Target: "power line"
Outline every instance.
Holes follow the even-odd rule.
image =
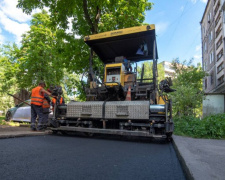
[[[192,46],[196,41],[197,38],[201,32],[202,31],[199,31],[194,38],[192,42],[189,46],[188,50],[187,50],[185,54],[184,52],[184,55],[188,53],[192,47]]]
[[[170,24],[172,25],[176,22],[177,22],[176,26],[172,33],[172,35],[171,35],[167,45],[167,46],[168,48],[170,44],[173,38],[176,31],[177,31],[178,25],[179,25],[181,20],[183,16],[184,15],[188,12],[194,7],[196,7],[196,3],[197,5],[200,1],[201,0],[198,1],[190,7],[188,8],[187,9],[187,4],[190,2],[187,0],[186,4],[185,5],[182,13],[181,16],[180,16]],[[168,50],[169,48],[166,49]]]

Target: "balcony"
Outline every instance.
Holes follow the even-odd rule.
[[[217,48],[220,48],[222,43],[223,43],[223,42],[222,35],[216,43],[216,50],[221,51]]]
[[[222,30],[222,23],[220,23],[218,28],[216,30],[216,40],[220,34]]]
[[[220,1],[218,1],[217,5],[215,7],[214,12],[214,16],[217,16],[217,14],[219,11],[220,5]]]
[[[217,80],[217,86],[218,86],[224,83],[224,72],[222,70],[223,74],[223,75],[220,76]],[[219,77],[219,74],[218,75]]]
[[[222,14],[218,14],[218,15],[215,21],[215,29],[217,29],[220,23],[221,24],[222,23],[221,18],[222,20],[221,15]]]

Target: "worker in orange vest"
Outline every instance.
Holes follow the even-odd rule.
[[[57,97],[53,97],[55,98],[52,98],[52,102],[53,110],[54,112],[54,107],[56,103]],[[59,105],[61,105],[65,104],[63,97],[60,97],[59,102],[58,106]]]
[[[31,130],[33,131],[37,130],[41,131],[45,129],[44,128],[43,123],[44,125],[43,118],[43,107],[42,107],[44,99],[44,94],[46,94],[50,96],[52,96],[50,92],[47,91],[43,88],[46,86],[44,81],[40,81],[39,85],[36,87],[32,89],[31,98]],[[35,122],[38,115],[38,124],[36,129]]]
[[[46,129],[48,125],[48,117],[50,112],[50,108],[51,100],[48,94],[45,93],[44,95],[44,99],[42,107],[43,109],[43,120],[44,126],[43,124],[44,128],[45,129]],[[51,93],[51,90],[50,89],[46,90]]]

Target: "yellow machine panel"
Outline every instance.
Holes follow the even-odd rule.
[[[118,85],[118,83],[122,85],[123,87],[124,85],[124,74],[125,68],[123,64],[124,63],[116,63],[114,64],[106,64],[105,67],[105,71],[104,82],[105,82],[107,86],[114,86]]]
[[[100,39],[112,37],[117,36],[130,34],[135,33],[145,32],[146,30],[146,26],[137,26],[139,27],[134,27],[128,28],[117,30],[101,33],[87,36],[85,36],[84,41],[94,40],[98,40]],[[151,28],[148,30],[153,30],[155,29],[155,25],[153,24],[148,26]]]

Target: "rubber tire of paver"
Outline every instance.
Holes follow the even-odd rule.
[[[6,121],[10,121],[12,117],[12,114],[9,110],[6,114],[5,119]]]

